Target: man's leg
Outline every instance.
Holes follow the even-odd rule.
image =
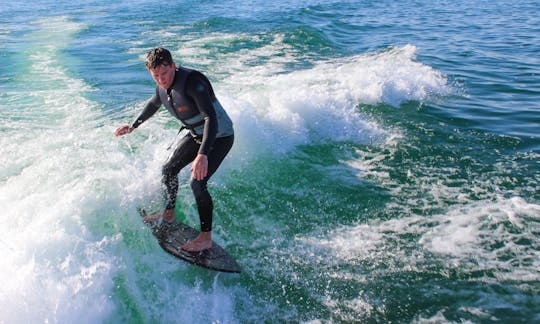
[[[157,216],[158,217],[162,216],[164,221],[171,223],[174,222],[174,211],[179,184],[178,181],[178,173],[186,166],[193,161],[197,153],[199,146],[192,137],[192,136],[188,134],[180,142],[171,156],[162,169],[162,181],[165,204],[165,208],[162,214]],[[153,215],[148,217],[153,217],[157,217]]]
[[[195,197],[200,219],[201,232],[199,236],[182,247],[182,249],[193,252],[200,251],[211,247],[211,236],[213,212],[213,200],[207,188],[207,183],[210,178],[216,171],[232,147],[234,140],[234,136],[227,137],[216,139],[212,148],[208,153],[208,174],[203,180],[196,180],[192,177],[190,184]]]

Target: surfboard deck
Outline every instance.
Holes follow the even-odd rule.
[[[198,236],[199,232],[195,229],[187,225],[180,222],[169,224],[157,220],[144,223],[150,227],[153,234],[157,239],[160,246],[168,253],[184,261],[201,267],[217,271],[233,273],[241,273],[241,268],[234,258],[215,242],[212,242],[212,248],[203,251],[194,253],[182,250],[181,246]],[[143,209],[139,210],[142,217],[147,216],[147,213]]]

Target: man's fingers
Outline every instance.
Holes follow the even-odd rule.
[[[122,126],[118,128],[117,128],[114,134],[116,136],[122,136],[130,132],[131,131],[131,127],[128,125],[124,125],[126,126]]]
[[[190,172],[191,170],[194,179],[196,180],[200,180],[204,179],[207,175],[208,171],[208,163],[205,155],[198,155],[191,167]]]

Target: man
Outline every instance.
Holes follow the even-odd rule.
[[[166,205],[163,213],[146,217],[145,221],[154,220],[158,217],[162,217],[165,222],[174,223],[174,211],[178,186],[178,172],[192,162],[190,184],[195,198],[200,219],[201,232],[197,237],[182,247],[185,251],[197,252],[210,248],[212,244],[211,236],[213,205],[212,199],[207,189],[207,182],[217,169],[233,145],[234,139],[234,132],[231,120],[217,99],[209,80],[200,72],[182,67],[177,67],[169,51],[163,48],[156,48],[148,52],[146,60],[146,66],[156,83],[156,88],[155,92],[133,124],[118,127],[115,132],[115,136],[122,136],[130,133],[157,112],[162,105],[175,117],[181,121],[183,126],[190,131],[179,143],[171,156],[162,169],[164,192]]]

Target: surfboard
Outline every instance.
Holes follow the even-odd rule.
[[[212,241],[212,248],[199,252],[190,252],[182,250],[181,246],[198,236],[199,232],[195,229],[178,221],[173,224],[167,224],[156,219],[156,221],[150,221],[144,222],[152,231],[162,249],[175,257],[192,264],[205,268],[217,271],[233,273],[241,273],[241,268],[234,258],[219,245]],[[143,209],[139,209],[140,215],[144,217],[148,215]]]

